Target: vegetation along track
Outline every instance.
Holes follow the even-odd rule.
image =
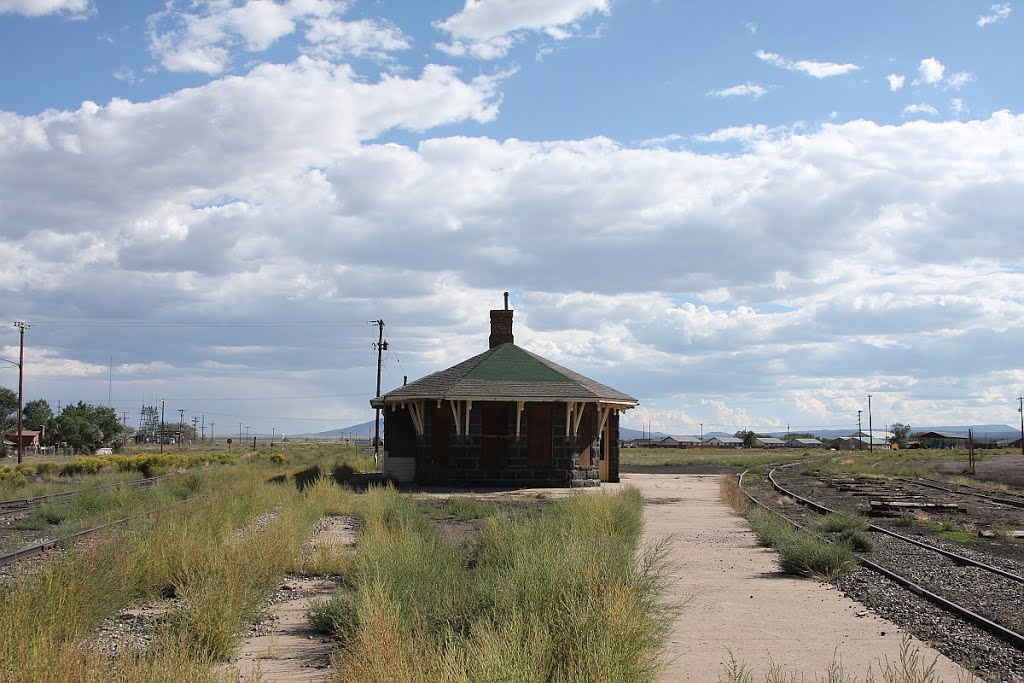
[[[46,504],[59,504],[72,502],[82,491],[76,490],[27,498],[0,500],[0,518],[20,516]],[[139,479],[98,487],[97,490],[110,489],[119,487],[138,488],[145,488],[176,476],[175,474],[166,475]]]
[[[1024,666],[1024,616],[1020,611],[1024,596],[1024,564],[1019,560],[1021,544],[998,539],[984,542],[945,539],[943,534],[965,540],[967,531],[948,531],[955,526],[949,521],[937,522],[922,514],[917,517],[903,513],[891,519],[889,526],[911,524],[897,533],[876,523],[867,526],[875,548],[857,555],[857,561],[871,572],[857,569],[854,576],[837,579],[837,586],[890,619],[933,643],[948,656],[983,675],[987,680],[1020,681]],[[864,498],[875,498],[875,510],[883,506],[885,489],[843,491],[822,482],[823,478],[808,476],[808,468],[796,475],[793,466],[771,470],[766,478],[746,479],[741,475],[741,486],[757,503],[802,526],[814,529],[825,514],[840,511],[863,513],[872,507]],[[957,528],[971,528],[970,506],[965,510],[959,506],[930,508],[960,517]],[[903,500],[922,501],[905,481],[900,484]],[[950,499],[944,497],[934,504],[951,506]],[[780,482],[779,472],[786,472],[786,481]]]

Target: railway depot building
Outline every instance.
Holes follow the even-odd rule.
[[[638,405],[638,400],[515,345],[512,329],[513,310],[508,309],[507,292],[504,310],[491,310],[491,331],[488,351],[373,399],[370,406],[383,410],[385,439],[384,472],[389,478],[423,484],[521,486],[592,486],[619,480],[619,413]]]

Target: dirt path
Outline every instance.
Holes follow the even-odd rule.
[[[330,657],[334,650],[333,640],[310,626],[307,617],[311,602],[318,599],[327,600],[337,584],[333,579],[322,577],[288,579],[282,586],[266,611],[271,625],[267,632],[246,639],[240,647],[233,666],[241,679],[258,680],[264,683],[325,683],[331,680]],[[312,539],[311,552],[319,545],[341,549],[355,543],[355,526],[349,517],[334,517]]]
[[[898,661],[902,635],[893,624],[874,615],[836,590],[815,581],[790,578],[779,572],[774,552],[760,547],[744,521],[719,499],[719,477],[714,475],[669,475],[623,474],[623,484],[637,486],[648,501],[645,511],[646,541],[669,537],[670,601],[687,604],[676,624],[669,644],[669,663],[661,680],[666,682],[697,681],[704,683],[718,680],[730,652],[747,666],[755,683],[762,680],[773,661],[790,673],[803,673],[808,681],[825,672],[833,660],[841,661],[845,672],[863,680],[870,665],[879,680],[879,658]],[[937,671],[943,681],[954,683],[963,669],[916,640],[922,659],[929,663],[937,657]]]

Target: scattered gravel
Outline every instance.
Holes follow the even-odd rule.
[[[1024,683],[1024,652],[926,601],[879,574],[864,568],[857,569],[833,581],[834,585],[851,597],[908,632],[929,643],[937,650],[991,683]],[[907,578],[1012,630],[1024,633],[1024,585],[975,568],[961,566],[933,552],[878,533],[873,533],[876,549],[865,556]],[[1024,564],[1024,547],[1021,543],[1002,541],[956,542],[934,538],[935,530],[923,524],[892,529],[904,536],[915,536],[944,549],[1020,574]],[[826,487],[815,477],[800,477],[790,470],[783,485],[834,509],[865,509],[867,500]],[[974,502],[965,505],[966,511],[953,517],[958,524],[969,526],[975,512],[988,524],[999,515],[1008,523],[1020,523],[1021,511],[1011,509],[998,510]],[[747,487],[765,503],[776,504],[780,497],[765,480],[752,480]],[[818,516],[799,506],[789,505],[779,509],[786,515],[806,521]]]

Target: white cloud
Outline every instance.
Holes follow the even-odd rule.
[[[931,105],[924,103],[920,104],[912,104],[905,107],[903,111],[904,116],[910,116],[918,114],[924,114],[934,116],[938,115],[937,109]]]
[[[979,16],[976,25],[982,27],[991,24],[1004,22],[1012,12],[1012,8],[1010,3],[998,3],[991,5],[990,10],[991,14]]]
[[[745,23],[744,26],[751,35],[756,35],[759,27],[756,22],[751,21]]]
[[[473,56],[480,59],[495,59],[505,56],[512,47],[530,33],[540,33],[554,40],[562,40],[579,35],[582,31],[581,22],[595,14],[609,15],[611,11],[611,0],[528,0],[512,3],[501,0],[466,0],[464,7],[457,13],[445,19],[434,22],[434,27],[450,36],[451,42],[437,43],[436,47],[446,53],[455,56]]]
[[[793,60],[774,53],[758,50],[755,54],[759,59],[775,66],[791,71],[802,72],[814,77],[820,79],[846,74],[861,69],[858,65],[850,63],[842,64],[831,62],[824,62],[808,60]]]
[[[951,89],[960,89],[962,86],[975,80],[974,75],[968,72],[957,72],[950,76],[946,81],[946,86]]]
[[[890,91],[895,92],[900,90],[903,86],[905,82],[905,76],[900,74],[890,74],[886,77],[889,84]]]
[[[66,14],[76,17],[81,17],[89,14],[94,11],[92,0],[0,0],[0,14],[19,14],[34,17],[56,14]]]
[[[767,92],[766,87],[748,82],[719,90],[714,90],[710,91],[705,95],[721,98],[743,96],[750,96],[757,100]]]
[[[1015,239],[1024,211],[1016,199],[1024,182],[1024,116],[1003,112],[975,121],[917,121],[885,126],[862,120],[825,124],[811,132],[751,125],[711,131],[701,141],[743,143],[741,154],[627,146],[605,138],[532,141],[463,136],[426,138],[413,145],[376,142],[388,129],[416,130],[496,116],[497,81],[462,78],[452,67],[430,66],[415,78],[391,76],[369,83],[348,67],[302,57],[294,64],[270,65],[145,102],[114,101],[26,116],[0,112],[0,264],[0,288],[11,318],[87,321],[131,317],[132,340],[107,352],[112,335],[37,323],[31,335],[54,363],[85,364],[90,383],[59,386],[57,372],[34,382],[31,396],[90,398],[74,388],[97,385],[105,403],[107,354],[134,371],[115,377],[115,395],[224,396],[225,388],[247,397],[359,393],[356,397],[290,402],[287,409],[336,427],[344,416],[365,415],[375,367],[366,320],[384,318],[395,355],[385,389],[445,367],[485,348],[488,308],[499,307],[501,291],[512,290],[519,343],[638,397],[654,419],[736,422],[732,430],[792,420],[793,426],[845,422],[856,396],[873,393],[894,419],[989,418],[990,404],[932,408],[913,394],[1016,396],[1020,381],[1000,374],[1019,366],[1019,340],[1024,331],[1024,247]],[[225,322],[346,321],[353,329],[311,325],[231,329]],[[178,330],[155,325],[166,320],[220,323],[221,327]],[[233,415],[279,415],[236,406],[218,412]]]
[[[945,67],[940,61],[933,57],[922,59],[918,69],[920,76],[922,82],[929,84],[937,84],[941,82],[944,76],[945,71]]]
[[[165,9],[148,17],[151,54],[167,69],[173,71],[193,71],[215,75],[227,68],[234,51],[240,49],[251,53],[264,51],[279,40],[296,32],[301,22],[309,25],[308,39],[319,49],[318,57],[374,53],[408,47],[399,30],[387,24],[370,21],[344,22],[338,18],[348,7],[348,0],[197,0],[189,4],[187,10],[179,10],[175,0],[168,0]]]
[[[950,106],[954,113],[959,114],[969,112],[962,97],[952,98]]]
[[[382,58],[393,52],[405,50],[411,46],[411,42],[398,27],[383,21],[364,19],[352,21],[344,21],[336,17],[318,17],[310,20],[310,27],[306,34],[306,38],[313,46],[310,52],[315,56],[336,59],[348,55],[359,57],[369,56]]]
[[[976,79],[971,72],[961,71],[955,72],[947,78],[945,74],[946,68],[938,59],[931,57],[921,60],[918,69],[920,80],[915,80],[914,84],[924,83],[949,90],[957,90]]]

